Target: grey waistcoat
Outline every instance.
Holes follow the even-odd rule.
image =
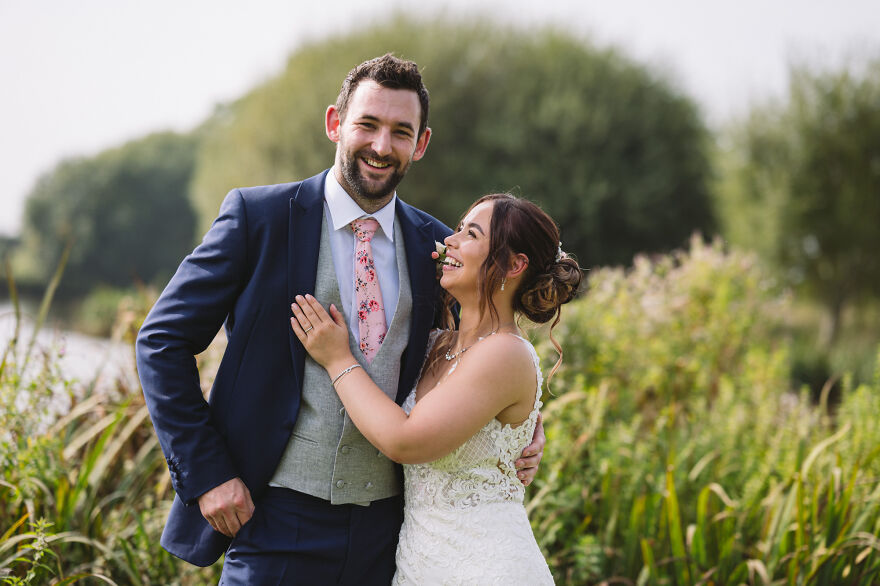
[[[357,503],[362,504],[400,494],[401,487],[394,463],[384,456],[361,435],[345,411],[332,386],[328,373],[307,355],[305,362],[301,404],[297,422],[270,485],[286,487],[327,500],[334,504]],[[401,228],[395,217],[394,239],[399,277],[399,296],[396,310],[384,340],[372,363],[368,365],[358,347],[357,340],[350,335],[349,340],[352,353],[377,385],[393,400],[397,396],[401,358],[409,336],[412,306],[411,289]],[[342,309],[348,325],[350,308],[342,308],[328,233],[329,228],[326,219],[322,224],[315,292],[315,296],[326,308],[332,303]]]

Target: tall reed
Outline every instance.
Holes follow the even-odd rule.
[[[808,394],[788,390],[787,342],[780,336],[786,301],[752,257],[694,241],[689,251],[654,261],[639,259],[632,271],[604,269],[591,272],[589,292],[568,312],[561,337],[568,361],[543,412],[548,440],[543,464],[528,505],[533,526],[560,584],[870,584],[880,580],[880,475],[877,458],[880,435],[875,419],[880,410],[880,372],[874,385],[846,386],[842,403],[833,417],[826,406],[811,404]]]

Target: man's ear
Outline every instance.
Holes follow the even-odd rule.
[[[431,132],[432,132],[430,127],[426,127],[425,131],[421,134],[417,140],[416,147],[412,157],[412,161],[417,161],[421,159],[424,155],[430,140]]]
[[[520,276],[528,268],[529,260],[525,254],[521,253],[518,253],[511,256],[511,267],[506,274],[507,278],[514,278]]]
[[[325,114],[325,130],[326,134],[331,141],[335,143],[338,143],[340,139],[339,131],[341,120],[335,105],[329,105]]]

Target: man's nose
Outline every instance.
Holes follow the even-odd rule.
[[[391,137],[389,129],[380,129],[374,137],[372,147],[376,154],[383,157],[391,154]]]

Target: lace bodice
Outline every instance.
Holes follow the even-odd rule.
[[[462,445],[444,457],[429,463],[404,466],[405,486],[404,518],[397,550],[395,584],[435,585],[512,584],[553,585],[553,579],[533,535],[522,503],[525,490],[516,473],[514,463],[532,439],[541,403],[539,397],[543,379],[535,350],[527,340],[520,338],[528,348],[535,366],[536,386],[534,406],[525,421],[515,427],[493,419]],[[417,402],[414,388],[402,405],[408,414]],[[429,343],[429,352],[438,335],[435,330]]]
[[[453,452],[435,461],[423,464],[404,466],[406,501],[423,506],[470,507],[482,502],[503,501],[523,502],[524,496],[524,486],[516,476],[515,461],[532,439],[539,410],[542,405],[540,396],[543,379],[537,354],[530,342],[517,336],[528,348],[536,368],[536,395],[533,408],[525,421],[515,427],[493,419]],[[402,405],[407,415],[416,403],[415,387]],[[438,331],[434,331],[429,344],[429,349],[436,340]],[[457,365],[457,360],[449,370],[450,375]]]

